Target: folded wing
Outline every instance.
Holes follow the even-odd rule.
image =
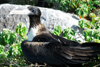
[[[91,61],[91,60],[96,59],[96,58],[100,52],[100,44],[96,43],[86,43],[82,44],[79,46],[65,46],[63,45],[59,42],[32,42],[24,41],[21,45],[22,50],[24,55],[27,59],[33,63],[39,63],[41,64],[46,63],[50,65],[56,65],[71,64],[80,64]]]

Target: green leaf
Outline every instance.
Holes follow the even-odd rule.
[[[74,28],[67,28],[63,30],[63,34],[64,38],[70,39],[71,40],[75,40],[74,35],[75,37],[75,33],[73,29]]]
[[[0,53],[4,52],[4,46],[2,45],[0,45]]]
[[[28,31],[25,24],[23,23],[18,23],[15,29],[16,33],[18,33],[23,39],[27,39],[26,33],[27,35]]]
[[[15,45],[14,47],[13,45],[12,51],[12,55],[15,57],[23,56],[22,50],[21,49],[21,45]]]
[[[55,29],[51,32],[55,35],[58,35],[58,37],[61,33],[61,27],[57,25],[56,26],[55,25],[53,29]]]
[[[95,20],[93,19],[97,16],[93,13],[89,13],[91,14],[89,15],[92,20]]]
[[[16,41],[17,35],[16,33],[8,29],[3,29],[3,31],[1,33],[0,40],[1,38],[0,44],[4,45],[4,46],[8,44],[12,44]]]
[[[87,4],[83,4],[77,8],[76,11],[77,15],[81,15],[82,18],[83,16],[83,18],[88,15],[88,8]]]
[[[78,25],[81,27],[79,28],[84,28],[83,25],[84,20],[80,20],[78,23]]]

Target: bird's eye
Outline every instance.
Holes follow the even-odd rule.
[[[30,10],[33,12],[34,12],[34,9]]]

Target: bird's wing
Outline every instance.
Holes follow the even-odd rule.
[[[47,35],[39,35],[35,37],[34,38],[32,42],[24,41],[21,45],[23,53],[27,56],[26,57],[30,59],[30,61],[34,63],[35,62],[42,63],[44,62],[48,64],[56,64],[54,65],[60,64],[58,65],[67,64],[79,64],[90,61],[90,60],[95,59],[98,55],[99,52],[100,54],[100,44],[96,43],[86,43],[80,44],[74,41],[68,40],[64,38],[54,35],[51,36]],[[36,59],[37,57],[41,60]]]
[[[34,63],[36,62],[40,63],[44,63],[57,65],[68,64],[79,64],[91,61],[91,60],[96,58],[100,52],[100,44],[96,43],[93,44],[95,45],[91,45],[91,43],[85,43],[80,46],[65,46],[63,45],[59,42],[32,42],[24,41],[21,45],[23,53],[26,55],[26,58],[30,59],[28,60]],[[38,56],[39,60],[35,58],[37,58]]]
[[[60,41],[63,45],[68,46],[78,46],[81,45],[77,42],[63,38],[63,37],[55,35],[51,33],[50,33],[53,37]]]
[[[92,43],[94,42],[88,43],[90,42],[86,43],[80,45],[82,46],[63,46],[63,45],[56,42],[57,43],[51,43],[47,45],[47,49],[53,51],[51,52],[55,52],[56,55],[56,53],[59,54],[61,57],[62,60],[63,58],[62,62],[72,64],[78,64],[88,62],[92,60],[97,58],[97,57],[100,52],[100,44],[98,43]],[[66,59],[63,59],[64,58]]]
[[[45,45],[49,43],[50,42],[36,42],[28,41],[24,41],[21,43],[21,47],[22,51],[26,53],[27,55],[27,53],[32,54],[32,53],[36,54],[39,53],[38,50],[40,48],[42,50],[40,47],[44,47]]]
[[[33,63],[37,63],[42,64],[46,63],[52,65],[60,65],[64,63],[61,61],[62,60],[60,54],[59,56],[58,52],[56,54],[56,52],[51,50],[53,46],[52,47],[51,46],[49,50],[49,48],[50,42],[33,42],[29,41],[31,42],[27,41],[23,41],[21,44],[21,48],[23,53],[27,60],[28,60]],[[54,42],[53,44],[55,45]],[[51,42],[51,44],[52,44],[52,43]],[[54,47],[55,47],[55,46],[54,45]],[[58,50],[58,47],[57,49]],[[61,60],[59,60],[59,59],[60,59]],[[55,49],[55,50],[56,50],[56,49]]]

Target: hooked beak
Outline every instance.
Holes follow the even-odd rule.
[[[29,9],[28,11],[28,8],[20,9],[16,9],[18,8],[14,9],[9,13],[9,15],[20,14],[28,15],[32,13]]]

